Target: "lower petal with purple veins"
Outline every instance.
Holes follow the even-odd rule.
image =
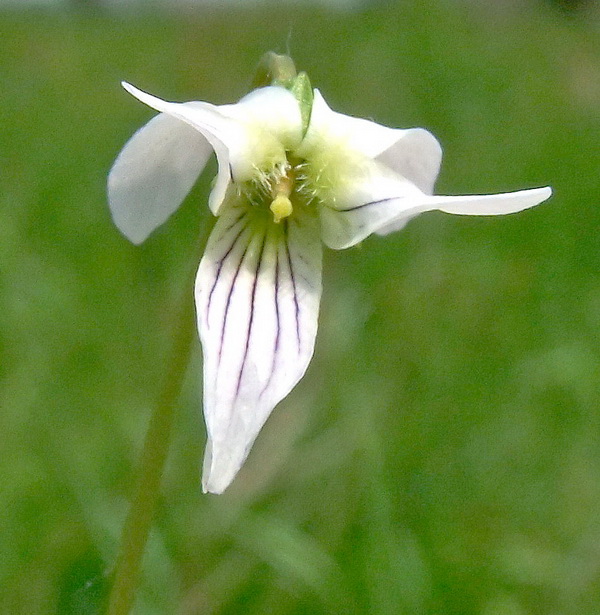
[[[231,482],[240,468],[262,426],[277,403],[288,394],[305,372],[313,353],[321,289],[321,248],[318,220],[314,213],[298,212],[277,225],[268,213],[247,204],[225,207],[215,226],[199,269],[196,285],[196,305],[204,358],[204,411],[209,441],[206,451],[202,486],[207,492],[221,493]]]

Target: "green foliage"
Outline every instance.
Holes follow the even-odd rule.
[[[552,184],[556,196],[536,209],[506,218],[476,219],[427,214],[390,238],[369,238],[360,248],[326,255],[325,291],[315,358],[304,380],[273,414],[239,477],[223,497],[201,496],[198,477],[205,433],[200,418],[199,353],[197,348],[181,402],[158,515],[146,558],[136,614],[263,613],[289,615],[317,613],[540,615],[593,615],[600,601],[597,546],[600,541],[600,261],[599,238],[600,57],[597,30],[539,8],[530,11],[413,0],[349,14],[324,12],[308,7],[167,14],[0,14],[0,420],[0,612],[15,615],[98,613],[107,590],[142,438],[159,388],[174,323],[171,312],[197,257],[198,236],[212,221],[205,204],[210,172],[202,178],[183,208],[141,248],[130,245],[112,226],[105,200],[105,175],[124,141],[153,114],[119,89],[121,78],[167,99],[230,102],[242,96],[257,60],[269,48],[280,52],[290,31],[292,56],[336,110],[400,127],[425,126],[440,138],[446,151],[439,193],[493,192]]]

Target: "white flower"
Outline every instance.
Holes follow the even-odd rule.
[[[328,107],[318,90],[310,90],[311,106],[283,86],[270,86],[255,90],[234,105],[214,106],[205,102],[169,103],[124,84],[127,91],[160,113],[133,136],[121,152],[110,172],[108,186],[110,207],[116,225],[133,243],[141,243],[177,209],[214,151],[218,159],[218,173],[207,204],[217,219],[198,271],[195,294],[199,331],[204,353],[204,412],[208,435],[203,474],[203,489],[221,494],[237,474],[268,415],[302,377],[313,354],[321,289],[322,243],[333,249],[349,248],[373,233],[384,234],[401,228],[413,216],[431,210],[474,215],[510,214],[533,206],[550,197],[550,188],[481,196],[433,196],[433,187],[441,162],[441,148],[434,136],[422,129],[397,130],[334,112]]]

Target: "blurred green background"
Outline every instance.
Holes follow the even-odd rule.
[[[106,204],[105,177],[121,146],[153,113],[119,88],[121,78],[166,99],[232,102],[244,94],[260,55],[267,50],[290,51],[334,109],[397,127],[426,126],[442,141],[445,157],[437,191],[452,194],[504,191],[551,184],[555,197],[534,210],[503,218],[471,218],[432,213],[417,218],[400,234],[367,240],[358,248],[326,255],[320,331],[314,359],[303,381],[272,415],[237,480],[223,496],[202,496],[198,473],[206,435],[201,419],[200,353],[197,345],[178,409],[173,442],[135,610],[136,615],[360,613],[376,614],[589,615],[600,613],[600,27],[592,12],[568,12],[545,3],[470,3],[408,0],[341,12],[306,5],[175,12],[40,11],[0,12],[0,614],[17,615],[98,613],[106,595],[143,436],[159,389],[174,325],[172,314],[197,258],[197,237],[212,220],[205,205],[211,173],[204,175],[182,209],[143,246],[134,248],[113,228]]]

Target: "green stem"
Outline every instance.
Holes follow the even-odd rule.
[[[175,324],[175,336],[164,386],[151,417],[141,457],[138,474],[131,505],[122,533],[121,545],[114,575],[114,581],[109,599],[107,615],[127,615],[132,608],[142,559],[152,522],[153,514],[158,498],[161,480],[169,446],[176,402],[181,389],[189,360],[194,334],[194,324],[193,303],[189,287],[186,285],[185,292]]]

